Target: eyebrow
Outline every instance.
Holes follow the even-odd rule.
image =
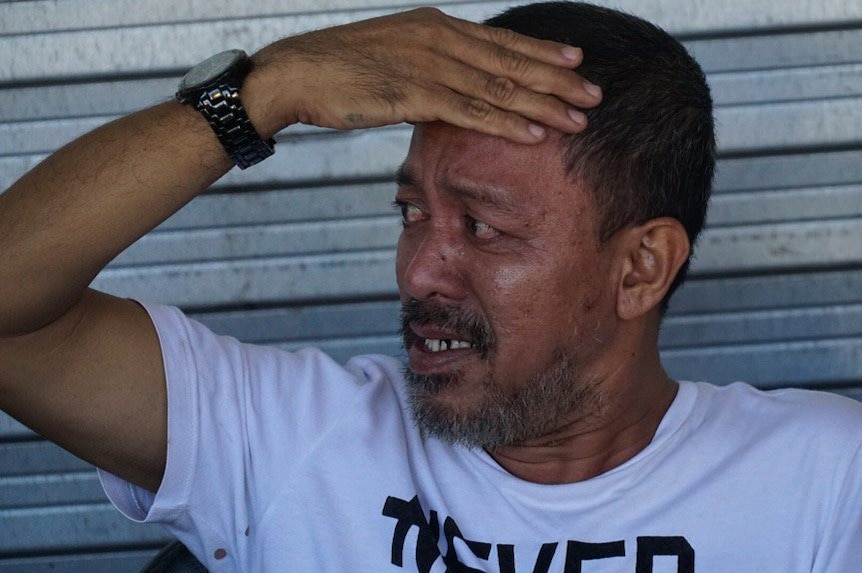
[[[417,179],[409,169],[408,169],[404,163],[397,170],[393,181],[400,187],[404,186],[417,187]]]
[[[510,193],[499,187],[487,184],[467,181],[451,181],[444,184],[447,189],[470,201],[481,204],[486,207],[504,214],[515,214],[523,212],[524,206],[516,203],[512,198]],[[395,175],[395,183],[400,187],[409,187],[420,188],[417,177],[402,163]]]

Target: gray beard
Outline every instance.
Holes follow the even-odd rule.
[[[574,415],[580,415],[600,406],[599,393],[594,385],[577,380],[575,364],[571,357],[557,350],[550,365],[525,383],[513,394],[505,394],[490,375],[483,380],[484,396],[478,406],[466,411],[461,411],[442,403],[436,395],[447,386],[459,383],[457,376],[430,376],[414,374],[409,368],[405,370],[408,398],[415,424],[427,435],[449,443],[484,449],[491,451],[507,446],[517,445],[546,435]]]

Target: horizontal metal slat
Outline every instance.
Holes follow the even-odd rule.
[[[138,25],[247,18],[336,11],[349,12],[370,8],[378,8],[383,5],[394,11],[418,4],[413,0],[303,0],[292,0],[288,3],[278,0],[257,0],[253,3],[243,3],[232,0],[208,0],[206,4],[165,0],[149,0],[145,3],[128,0],[87,0],[75,3],[35,0],[19,1],[8,4],[0,4],[0,35],[61,31],[71,29],[94,29]],[[445,7],[447,0],[433,3]],[[81,4],[86,4],[87,10],[81,10]]]
[[[760,69],[755,71],[716,73],[709,74],[707,79],[711,89],[713,100],[716,105],[735,105],[755,103],[770,103],[786,101],[799,101],[839,97],[847,97],[862,94],[862,63],[841,65],[827,65],[812,67],[781,69]]]
[[[134,551],[99,553],[75,553],[68,555],[57,555],[45,557],[23,557],[4,559],[0,559],[0,571],[7,573],[106,573],[131,572],[143,570],[144,566],[151,561],[158,551],[154,549]]]
[[[0,441],[12,439],[19,439],[32,438],[36,436],[34,432],[9,416],[2,412],[0,412]]]
[[[109,120],[101,118],[84,118],[68,120],[43,120],[31,122],[0,123],[0,156],[7,155],[34,154],[48,154],[83,134],[99,127]]]
[[[0,124],[0,155],[17,155],[50,153],[76,138],[118,118],[117,114],[75,118],[41,119],[30,121],[12,121]],[[275,140],[281,143],[304,136],[318,136],[324,134],[336,134],[335,130],[300,124],[295,124],[277,134]],[[130,83],[129,89],[134,91],[134,85]],[[4,91],[0,91],[1,97]]]
[[[719,153],[730,154],[784,150],[814,147],[824,148],[862,144],[862,97],[803,102],[785,102],[781,103],[725,107],[716,110],[717,139]]]
[[[858,47],[862,44],[862,28],[849,29],[811,32],[801,32],[797,31],[781,34],[752,35],[741,37],[726,37],[685,42],[686,47],[707,72],[757,70],[824,65],[849,64],[859,63]],[[845,19],[845,25],[853,20]]]
[[[168,0],[152,0],[144,7],[132,0],[87,0],[91,10],[83,11],[62,3],[34,1],[14,3],[3,7],[4,24],[0,28],[0,34],[50,31],[71,28],[98,28],[122,25],[201,20],[210,19],[213,13],[222,18],[240,18],[252,16],[273,16],[293,13],[354,10],[385,5],[391,10],[402,9],[421,4],[411,0],[387,0],[383,3],[369,0],[295,0],[288,5],[276,0],[260,0],[248,6],[227,0],[211,0],[206,8],[194,3],[179,4]],[[764,0],[728,0],[718,5],[707,0],[672,1],[664,0],[620,0],[613,2],[598,0],[595,4],[616,7],[650,20],[673,32],[695,33],[793,26],[819,26],[861,17],[858,5],[851,0],[836,1],[818,4],[795,0],[780,5]],[[505,2],[476,2],[452,4],[444,0],[431,3],[444,9],[447,13],[478,19],[505,9],[509,4]]]
[[[295,222],[342,220],[363,217],[374,217],[395,214],[391,203],[395,192],[395,183],[366,183],[304,189],[254,191],[226,194],[205,194],[197,198],[158,227],[155,232],[207,228],[217,226],[235,226]]]
[[[856,387],[852,386],[848,387],[844,386],[841,387],[829,388],[829,391],[845,396],[858,401],[862,401],[862,381],[860,381],[860,386]]]
[[[252,185],[282,186],[343,180],[391,178],[406,155],[411,134],[411,130],[404,128],[392,128],[358,132],[336,132],[324,137],[309,139],[283,141],[277,147],[277,152],[274,157],[246,171],[234,169],[221,179],[217,187],[240,187]],[[0,189],[5,189],[43,159],[44,155],[0,156]]]
[[[352,357],[368,354],[379,354],[397,357],[403,361],[404,357],[400,347],[400,338],[395,335],[372,337],[363,337],[347,339],[339,339],[299,341],[275,344],[275,347],[288,351],[295,351],[305,348],[318,348],[340,363],[345,363]]]
[[[0,554],[39,552],[56,552],[78,550],[85,548],[111,549],[146,544],[150,546],[168,543],[172,538],[159,526],[137,524],[128,520],[107,502],[96,504],[53,506],[54,507],[0,510],[0,520],[3,524],[3,533],[0,537]]]
[[[83,472],[0,477],[0,512],[4,509],[48,506],[53,505],[84,504],[104,502],[106,498],[94,468]]]
[[[700,313],[714,313],[830,305],[853,304],[862,302],[862,268],[788,274],[713,278],[692,278],[673,297],[668,314],[670,316]]]
[[[848,185],[782,190],[765,190],[754,192],[742,192],[730,194],[716,194],[710,201],[707,225],[712,227],[734,225],[771,223],[775,222],[858,217],[862,216],[862,185]]]
[[[359,12],[337,12],[229,20],[197,21],[130,27],[116,27],[94,30],[86,29],[29,35],[0,36],[0,82],[30,82],[48,79],[57,80],[78,77],[105,77],[118,74],[169,73],[187,69],[213,54],[213,46],[234,46],[251,52],[279,38],[319,28],[343,24],[358,19],[386,14],[387,10],[376,9]]]
[[[123,115],[171,99],[176,89],[179,78],[172,76],[164,78],[137,78],[133,80],[119,80],[8,88],[0,89],[0,122],[16,122],[86,118]]]
[[[118,256],[108,268],[118,268],[130,265],[168,264],[261,257],[277,257],[323,253],[331,254],[370,249],[392,248],[395,244],[401,229],[399,219],[392,215],[370,219],[351,219],[340,221],[202,229],[191,231],[152,233],[140,240]]]
[[[670,375],[676,379],[695,380],[705,380],[713,383],[724,384],[740,380],[765,388],[773,388],[791,385],[803,385],[815,387],[837,383],[858,383],[862,378],[862,338],[841,339],[742,346],[724,346],[708,348],[674,349],[661,352],[662,361]]]
[[[285,258],[240,260],[227,264],[220,262],[136,268],[106,269],[93,282],[94,288],[122,296],[190,307],[236,305],[282,301],[288,298],[295,302],[325,299],[342,299],[385,296],[394,293],[394,251],[389,250],[363,253]]]
[[[723,193],[764,189],[791,188],[862,183],[862,148],[851,150],[810,152],[795,154],[768,155],[756,157],[719,158],[714,186],[716,193]]]
[[[34,121],[23,121],[15,118],[5,123],[0,123],[0,155],[16,155],[50,153],[76,138],[116,119],[119,115],[106,114],[93,116],[49,119],[38,119]],[[283,142],[303,136],[318,136],[324,134],[334,134],[335,130],[300,124],[294,124],[276,135],[276,142]],[[0,106],[3,99],[12,99],[18,91],[31,92],[31,87],[23,90],[0,90]],[[148,102],[145,106],[161,103],[173,97],[169,96],[152,102]],[[129,82],[128,90],[134,91],[136,87],[133,82]],[[137,111],[138,107],[128,111]]]
[[[717,228],[706,230],[699,241],[692,264],[692,274],[740,272],[764,272],[804,267],[821,267],[862,264],[862,219],[850,219]]]
[[[60,447],[44,440],[40,441],[13,443],[0,443],[0,477],[27,475],[45,473],[63,473],[83,471],[93,468],[91,466]]]
[[[664,350],[682,347],[697,347],[721,345],[743,345],[755,343],[799,341],[832,338],[862,337],[862,304],[799,308],[741,312],[727,312],[667,317],[661,325],[660,347]],[[795,360],[791,355],[787,360]]]
[[[217,333],[231,335],[245,342],[256,343],[275,341],[280,342],[295,340],[356,337],[366,335],[394,334],[399,323],[400,306],[396,299],[387,301],[359,302],[333,305],[322,305],[209,313],[199,313],[190,315]]]

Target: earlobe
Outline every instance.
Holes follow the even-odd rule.
[[[650,220],[640,225],[625,229],[621,238],[622,270],[617,302],[617,313],[622,320],[631,320],[644,315],[658,307],[674,280],[679,270],[688,258],[690,251],[690,243],[686,232],[681,223],[675,219],[666,217]]]

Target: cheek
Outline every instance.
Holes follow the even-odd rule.
[[[404,277],[413,255],[409,242],[402,233],[399,237],[397,245],[395,265],[396,282],[403,301],[405,296],[404,281]]]
[[[510,333],[518,336],[524,343],[529,343],[537,337],[537,332],[545,330],[544,325],[549,319],[557,314],[562,297],[556,292],[557,278],[551,263],[534,258],[531,262],[514,265],[508,265],[498,270],[488,277],[489,284],[487,291],[490,295],[486,307],[491,316],[497,318],[496,325],[501,334]]]
[[[582,260],[569,260],[565,265],[561,259],[535,260],[530,264],[508,268],[496,275],[492,291],[497,294],[494,298],[496,315],[501,317],[500,328],[517,335],[530,337],[522,342],[528,345],[543,344],[565,332],[576,332],[594,323],[605,308],[604,302],[608,298],[607,277],[607,265],[598,257],[587,257]]]

